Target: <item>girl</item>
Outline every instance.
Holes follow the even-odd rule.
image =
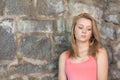
[[[74,17],[73,22],[71,36],[72,40],[71,41],[72,45],[72,49],[69,50],[64,52],[60,55],[59,62],[59,76],[58,74],[59,80],[107,80],[108,72],[108,61],[107,54],[106,50],[102,45],[98,31],[96,22],[94,18],[87,13],[83,13]]]

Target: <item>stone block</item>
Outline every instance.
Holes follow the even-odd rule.
[[[72,26],[73,20],[72,18],[67,18],[66,21],[66,32],[70,32],[71,33]]]
[[[101,18],[103,14],[102,8],[101,10],[100,8],[93,5],[90,5],[79,2],[80,1],[69,0],[68,5],[69,3],[70,12],[72,16],[74,16],[79,15],[79,14],[84,12],[89,13],[90,13],[98,22],[100,18]]]
[[[48,76],[45,77],[40,80],[54,80],[52,77]]]
[[[35,0],[5,0],[5,13],[8,15],[34,15],[35,14],[34,1]]]
[[[118,15],[114,15],[110,14],[112,15],[105,15],[104,19],[108,22],[111,22],[115,24],[120,24]]]
[[[3,14],[3,0],[0,0],[0,16],[4,15]]]
[[[8,20],[10,19],[6,20],[0,20],[0,60],[5,60],[3,59],[7,60],[5,59],[10,60],[14,59],[16,52],[16,46],[14,38],[14,36],[13,31],[14,33],[13,26],[13,20]]]
[[[116,68],[115,70],[115,68],[111,68],[110,71],[110,72],[112,75],[111,74],[112,78],[111,80],[119,80],[120,78],[120,70]]]
[[[116,31],[113,25],[111,24],[102,23],[101,26],[101,30],[100,28],[101,35],[112,40],[115,40],[117,38]]]
[[[110,13],[120,13],[120,5],[119,7],[120,3],[119,5],[120,1],[119,3],[115,2],[117,3],[109,3],[109,9]]]
[[[120,41],[115,41],[117,42],[112,45],[115,51],[119,53],[115,54],[120,56],[119,52],[120,50]],[[120,61],[120,58],[119,59]]]
[[[120,0],[107,0],[110,2],[120,2]]]
[[[58,56],[63,52],[70,49],[71,47],[72,46],[62,45],[55,45],[55,52]]]
[[[35,32],[47,32],[52,33],[53,31],[53,21],[45,20],[21,20],[19,21],[18,22],[18,26],[17,30],[18,28],[18,32],[24,33]]]
[[[37,59],[42,59],[40,60],[46,59],[51,57],[51,43],[49,38],[45,35],[33,35],[29,36],[30,35],[26,36],[25,41],[22,42],[21,50],[25,56],[30,58]]]
[[[29,79],[27,80],[40,80],[34,77],[29,77]]]
[[[118,61],[117,64],[118,69],[120,69],[120,61]]]
[[[10,79],[13,80],[23,80],[23,78],[19,77],[18,78]]]
[[[59,44],[67,44],[67,40],[66,36],[55,36],[54,39],[54,41],[56,45]]]
[[[43,72],[43,69],[36,65],[33,65],[29,63],[23,63],[25,64],[20,64],[20,65],[15,67],[15,70],[14,67],[11,67],[9,70],[9,75],[19,74],[20,75],[26,75],[32,73],[39,73]]]
[[[117,31],[117,38],[120,39],[120,28],[118,26],[116,33]]]
[[[0,65],[0,79],[4,80],[5,78],[7,80],[8,75],[7,70],[7,66],[6,65],[2,66],[4,65]]]
[[[57,29],[58,33],[65,33],[65,25],[66,27],[65,20],[63,19],[58,19],[57,22]]]
[[[65,14],[66,10],[65,9],[65,5],[63,4],[63,0],[38,0],[37,4],[37,8],[39,15],[48,16],[61,16]]]

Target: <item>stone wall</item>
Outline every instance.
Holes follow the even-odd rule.
[[[0,0],[0,80],[58,80],[58,58],[61,53],[62,52],[70,48],[70,36],[72,20],[74,16],[79,14],[83,12],[87,12],[91,14],[92,16],[96,18],[98,24],[102,39],[103,44],[104,44],[107,49],[109,58],[109,80],[120,80],[120,26],[120,0]]]

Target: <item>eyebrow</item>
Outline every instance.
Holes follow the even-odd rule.
[[[80,25],[85,26],[83,24],[78,24],[76,25]],[[92,28],[92,26],[88,26],[86,27]]]

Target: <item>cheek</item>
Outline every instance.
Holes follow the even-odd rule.
[[[92,31],[90,32],[88,32],[88,36],[91,37],[92,35]]]

